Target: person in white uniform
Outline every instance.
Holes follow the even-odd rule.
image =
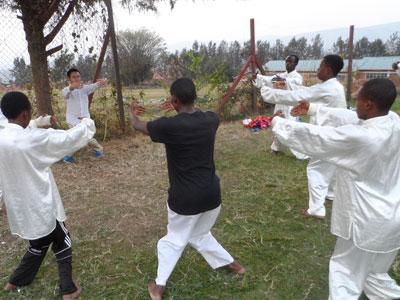
[[[258,89],[264,86],[264,85],[270,87],[283,87],[289,90],[294,90],[303,85],[303,77],[296,70],[296,66],[298,65],[299,59],[297,55],[288,55],[285,60],[285,64],[286,72],[277,74],[272,76],[267,76],[259,74],[258,73],[255,81],[255,85]],[[294,117],[289,114],[293,106],[282,104],[275,104],[274,110],[274,114],[280,111],[289,118],[298,121],[300,121],[298,117]],[[271,150],[273,153],[277,153],[280,151],[281,147],[278,140],[273,136],[273,141],[271,145]],[[293,155],[298,159],[303,160],[308,157],[292,149],[290,149]]]
[[[214,155],[215,136],[219,125],[219,117],[213,112],[205,112],[195,109],[194,102],[197,97],[194,83],[189,78],[179,78],[170,87],[171,103],[178,113],[176,116],[168,118],[164,117],[150,122],[141,121],[138,116],[145,109],[139,106],[131,105],[131,123],[134,128],[151,137],[152,141],[165,144],[167,156],[168,170],[170,186],[167,204],[168,218],[167,234],[159,240],[157,247],[158,253],[158,261],[157,278],[147,287],[152,300],[161,300],[167,282],[186,246],[190,245],[199,252],[213,269],[223,268],[240,275],[245,273],[245,269],[220,245],[211,232],[220,212],[221,206],[221,196],[219,179],[215,172]]]
[[[67,77],[69,82],[69,86],[64,88],[62,91],[66,104],[66,119],[69,129],[79,124],[82,118],[90,118],[89,105],[88,96],[93,93],[99,88],[107,85],[107,79],[100,79],[95,83],[87,85],[82,85],[80,72],[77,68],[72,68],[67,71]],[[97,158],[104,156],[103,148],[94,137],[88,143],[93,147]],[[64,157],[64,162],[70,163],[74,163],[75,161],[71,153]]]
[[[356,112],[343,109],[334,109],[304,102],[293,110],[293,114],[297,116],[307,113],[312,117],[317,117],[338,127],[296,123],[276,116],[273,121],[273,131],[282,143],[304,153],[337,166],[337,181],[332,211],[331,232],[337,236],[336,246],[331,258],[329,268],[329,294],[331,300],[357,300],[362,292],[371,300],[400,299],[400,288],[387,273],[395,259],[400,247],[400,153],[398,149],[400,142],[400,119],[398,115],[389,111],[396,97],[396,88],[389,79],[374,79],[365,83],[358,94]]]
[[[19,287],[29,285],[33,281],[50,246],[55,255],[59,271],[60,291],[64,300],[76,299],[81,291],[72,280],[72,258],[71,237],[65,225],[66,216],[60,196],[53,176],[50,167],[70,151],[76,151],[85,146],[93,136],[95,131],[94,121],[87,119],[82,119],[80,124],[69,130],[40,129],[28,126],[31,120],[32,107],[26,95],[19,92],[9,92],[1,98],[1,110],[8,121],[0,131],[0,185],[11,233],[28,241],[28,249],[19,265],[12,274],[4,289],[6,291],[14,291]]]
[[[261,94],[265,102],[280,104],[284,104],[293,106],[297,105],[300,101],[304,100],[330,107],[342,108],[346,108],[346,102],[344,89],[341,83],[335,78],[343,67],[343,59],[337,55],[326,55],[323,59],[318,70],[317,76],[322,82],[309,87],[301,87],[292,91],[288,90],[275,89],[264,86],[261,89]],[[325,200],[328,195],[329,186],[333,184],[336,166],[314,157],[310,157],[310,160],[307,166],[307,171],[309,198],[309,208],[303,210],[303,214],[308,217],[325,218],[326,213],[325,206]],[[310,117],[310,124],[316,124],[316,118]]]

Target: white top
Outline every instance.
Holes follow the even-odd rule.
[[[316,84],[310,87],[300,87],[292,91],[277,89],[273,89],[265,86],[261,88],[261,94],[265,102],[295,106],[302,100],[331,107],[346,108],[346,101],[344,87],[336,78],[332,78],[324,82]],[[310,119],[310,123],[314,124],[315,120],[312,116]]]
[[[65,87],[62,91],[64,98],[66,102],[66,120],[69,126],[72,127],[80,123],[80,118],[90,118],[88,96],[94,92],[94,91],[100,87],[99,83],[92,83],[94,84],[84,85],[80,88],[71,90],[69,87]]]
[[[396,72],[399,77],[400,75],[400,63],[398,63]]]
[[[295,122],[277,117],[273,121],[273,131],[281,142],[292,148],[310,156],[329,162],[337,166],[335,198],[332,211],[331,230],[333,234],[348,240],[352,239],[357,247],[366,251],[381,253],[388,253],[400,248],[400,153],[399,149],[400,141],[400,117],[394,113],[390,113],[386,116],[378,117],[367,120],[359,120],[355,112],[343,109],[333,109],[325,107],[319,107],[315,109],[311,109],[310,113],[327,124],[339,124],[339,127],[321,126]],[[352,123],[341,126],[347,122]]]
[[[287,71],[273,76],[266,76],[258,74],[256,79],[255,84],[258,88],[265,86],[269,87],[273,87],[273,79],[278,76],[286,79],[286,88],[289,90],[293,90],[299,88],[303,85],[303,78],[301,74],[300,74],[295,70],[289,73]],[[275,104],[274,113],[279,111],[283,112],[286,117],[290,119],[296,120],[299,118],[291,117],[290,113],[292,106],[281,104]]]
[[[285,78],[288,91],[289,90],[293,90],[297,88],[298,86],[302,86],[303,84],[303,78],[301,74],[300,74],[295,70],[289,73],[286,70],[286,72],[271,76],[267,76],[258,74],[255,82],[257,87],[260,88],[264,86],[273,87],[273,83],[272,80],[278,76],[282,78]]]
[[[65,156],[85,146],[95,133],[94,121],[84,118],[79,125],[67,131],[61,130],[30,128],[25,129],[18,125],[11,123],[6,124],[0,131],[0,190],[3,190],[3,197],[6,207],[11,233],[28,240],[38,239],[47,235],[53,231],[56,225],[56,220],[63,222],[66,218],[62,202],[53,176],[50,167]]]
[[[4,116],[0,108],[0,127],[5,126],[3,125],[8,123],[8,122],[7,118]]]

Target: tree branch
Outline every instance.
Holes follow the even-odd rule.
[[[72,0],[66,10],[57,24],[53,29],[45,38],[45,44],[47,45],[51,43],[62,28],[66,22],[73,11],[77,2],[77,0]]]
[[[42,19],[44,24],[46,24],[50,19],[54,13],[55,12],[56,12],[59,5],[61,1],[62,0],[53,0],[49,5],[47,10],[43,13]]]
[[[63,48],[63,47],[62,43],[61,45],[55,47],[51,49],[46,51],[46,56],[49,56],[59,51]]]

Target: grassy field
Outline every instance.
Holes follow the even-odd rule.
[[[305,173],[306,163],[298,161],[288,154],[274,155],[269,153],[270,131],[252,134],[237,122],[221,125],[216,144],[216,162],[223,189],[223,209],[214,231],[215,236],[233,256],[247,268],[247,274],[242,278],[236,278],[225,272],[211,270],[199,254],[188,248],[176,268],[167,287],[166,299],[328,299],[328,263],[334,244],[334,237],[329,233],[330,203],[328,203],[328,218],[324,221],[305,219],[300,214],[300,209],[305,207],[307,202],[307,189]],[[104,144],[106,153],[104,159],[96,160],[89,149],[84,149],[77,154],[78,165],[57,164],[53,169],[69,217],[67,224],[72,234],[74,253],[74,275],[83,288],[82,299],[147,299],[147,283],[155,278],[157,264],[156,253],[156,241],[165,234],[167,179],[165,154],[162,146],[152,143],[145,137],[139,135],[111,140]],[[0,292],[0,299],[57,299],[57,272],[54,257],[49,253],[35,281],[31,286],[11,295]],[[9,275],[25,251],[25,242],[10,236],[6,220],[0,217],[0,283],[5,284]],[[400,280],[400,268],[397,262],[392,275]]]

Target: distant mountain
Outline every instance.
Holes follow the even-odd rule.
[[[389,37],[393,33],[398,31],[400,34],[400,22],[395,22],[393,23],[384,24],[365,27],[356,27],[355,25],[354,40],[355,42],[363,37],[367,37],[370,41],[379,38],[385,42]],[[347,40],[349,33],[349,28],[339,28],[305,33],[297,34],[295,35],[296,39],[301,37],[305,37],[310,40],[319,33],[324,43],[324,50],[329,51],[332,47],[333,43],[336,42],[337,38],[341,36],[343,40]],[[276,39],[280,39],[286,45],[294,35],[286,36],[282,36],[268,35],[266,36],[256,36],[256,40],[267,40],[274,44]],[[190,48],[194,41],[183,41],[176,43],[167,45],[168,49],[173,52],[176,50],[180,50],[184,48]],[[208,41],[201,41],[204,42],[210,42]],[[243,42],[244,40],[239,41]]]

